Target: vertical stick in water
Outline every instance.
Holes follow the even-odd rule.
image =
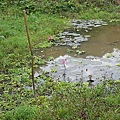
[[[30,41],[30,37],[28,29],[27,21],[26,12],[27,11],[23,10],[24,14],[24,18],[26,30],[27,35],[28,39],[29,46],[31,54],[32,62],[32,81],[34,94],[34,97],[36,101],[36,105],[37,103],[37,97],[35,87],[34,74],[34,65],[33,67],[34,63],[34,57],[31,44]]]

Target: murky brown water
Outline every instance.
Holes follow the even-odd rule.
[[[43,50],[42,52],[39,51],[36,53],[42,56],[43,54],[45,58],[50,58],[48,57],[52,56],[56,59],[53,61],[48,61],[46,66],[40,67],[43,70],[48,71],[50,76],[51,76],[56,80],[62,80],[74,82],[74,81],[78,81],[82,80],[84,82],[88,80],[89,79],[89,75],[92,75],[94,80],[94,84],[98,84],[102,80],[106,80],[111,79],[116,80],[120,80],[120,75],[119,77],[120,71],[120,66],[119,68],[120,60],[120,25],[111,25],[113,24],[105,25],[100,25],[98,20],[96,25],[96,23],[92,24],[94,22],[85,22],[87,21],[81,23],[81,21],[75,21],[72,23],[76,26],[75,27],[64,31],[60,36],[60,40],[57,44],[61,45],[60,46],[48,48]],[[86,53],[81,55],[77,54],[76,50],[82,51],[86,51]],[[62,60],[67,60],[66,70],[63,64],[62,65]],[[39,72],[36,71],[35,76],[39,75]],[[107,55],[106,53],[111,53],[111,56]],[[73,50],[72,52],[68,52],[68,50]],[[78,47],[74,49],[73,49],[76,45]],[[56,72],[53,71],[55,70]]]
[[[78,50],[82,50],[86,51],[86,53],[82,55],[76,56],[78,57],[82,57],[84,58],[89,55],[102,57],[105,53],[110,52],[110,53],[113,52],[113,48],[117,48],[120,49],[120,25],[108,25],[106,26],[102,26],[97,28],[93,28],[92,30],[87,33],[88,34],[91,36],[87,42],[82,42],[80,46],[76,49]],[[55,58],[60,57],[58,56],[67,54],[71,56],[75,56],[75,52],[69,52],[68,54],[67,50],[72,48],[68,46],[56,46],[58,47],[54,47],[48,48],[42,51],[44,51],[45,52],[41,52],[36,53],[40,55],[45,55],[46,59],[49,56],[53,56]]]
[[[113,52],[113,48],[117,48],[120,49],[120,26],[114,26],[110,25],[112,26],[108,25],[110,26],[102,26],[93,30],[94,31],[91,31],[90,35],[92,36],[90,37],[88,42],[84,43],[81,45],[81,49],[85,50],[86,51],[86,55],[84,56],[91,55],[96,56],[100,56],[100,57],[104,55],[105,53],[110,52],[110,53]]]

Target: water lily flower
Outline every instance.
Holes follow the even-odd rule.
[[[66,64],[66,59],[63,59],[62,62],[62,64]]]
[[[52,39],[49,35],[48,40],[49,41],[53,40]]]
[[[66,69],[66,59],[64,59],[63,58],[62,63]]]

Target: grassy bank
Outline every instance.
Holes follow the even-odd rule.
[[[12,63],[13,61],[16,65],[18,62],[22,62],[22,58],[23,60],[25,56],[29,56],[29,50],[28,45],[25,28],[23,16],[21,17],[7,16],[1,15],[0,22],[1,26],[0,27],[1,32],[0,35],[0,46],[1,50],[0,52],[1,64],[1,68],[13,66]],[[62,30],[69,25],[69,19],[63,18],[62,19],[58,16],[53,16],[44,14],[36,13],[28,16],[28,22],[29,30],[31,38],[31,41],[33,48],[39,48],[48,47],[52,45],[52,43],[48,42],[48,37],[51,36],[52,36],[58,33]],[[20,57],[17,59],[15,59],[16,56]]]
[[[70,26],[71,19],[100,19],[109,20],[113,19],[115,20],[120,18],[119,10],[119,6],[111,3],[108,9],[107,4],[103,4],[98,2],[93,2],[89,1],[80,3],[76,0],[65,2],[67,1],[62,2],[58,0],[57,2],[53,1],[46,0],[37,2],[35,1],[26,1],[16,2],[13,0],[1,2],[0,3],[0,61],[0,119],[3,120],[54,120],[58,119],[63,120],[71,120],[75,119],[78,120],[87,119],[91,120],[97,119],[108,120],[119,120],[120,114],[120,98],[119,94],[120,90],[119,82],[109,82],[99,86],[95,88],[90,88],[86,85],[81,84],[82,87],[77,83],[55,82],[52,78],[47,76],[45,72],[41,71],[41,76],[35,78],[35,81],[38,85],[37,89],[38,97],[38,108],[36,105],[33,95],[32,87],[31,72],[30,63],[31,65],[31,59],[28,45],[23,16],[23,9],[26,9],[27,13],[27,17],[32,46],[33,50],[46,48],[52,46],[52,42],[48,41],[48,36],[54,38],[56,34],[62,32],[66,28]],[[35,60],[34,67],[38,67],[46,62],[41,56],[35,56]],[[41,83],[42,79],[46,82],[43,84]],[[52,98],[50,95],[53,93]]]
[[[25,90],[19,91],[21,90],[16,90],[16,94],[11,94],[11,96],[8,95],[8,93],[4,93],[1,103],[5,103],[3,104],[2,105],[2,110],[7,110],[6,114],[2,113],[1,119],[4,120],[58,120],[92,120],[100,120],[98,119],[107,120],[119,120],[120,114],[120,94],[119,96],[120,88],[120,82],[115,82],[111,81],[107,82],[103,85],[99,85],[95,87],[89,88],[87,84],[77,83],[58,82],[50,81],[52,80],[47,80],[43,86],[39,86],[37,90],[38,94],[39,94],[38,99],[38,108],[35,104],[35,102],[31,95],[30,91],[23,89]],[[54,93],[51,92],[54,91]]]

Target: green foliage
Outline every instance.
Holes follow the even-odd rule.
[[[44,41],[42,42],[44,43],[40,43],[36,45],[36,48],[44,48],[51,47],[52,46],[52,42]]]
[[[52,72],[56,72],[58,71],[54,68],[52,68],[51,70]]]
[[[40,12],[46,14],[58,14],[62,16],[64,16],[71,17],[69,15],[73,16],[77,14],[81,15],[83,12],[88,11],[91,9],[93,9],[94,14],[96,13],[95,10],[98,9],[101,11],[105,11],[110,13],[111,12],[115,12],[119,11],[119,9],[116,5],[117,2],[114,0],[82,0],[81,1],[77,0],[56,0],[58,1],[52,0],[21,0],[22,1],[16,0],[10,0],[10,2],[5,1],[1,1],[0,4],[1,9],[8,14],[9,14],[13,15],[18,16],[22,14],[22,11],[19,11],[25,9],[27,12],[29,14],[37,12]],[[13,5],[15,6],[11,9],[13,11],[11,12],[9,8]],[[69,14],[72,13],[73,15]]]
[[[85,119],[87,118],[88,120],[95,119],[109,119],[114,118],[118,119],[119,117],[119,110],[120,98],[119,94],[120,90],[120,86],[119,81],[117,82],[110,81],[105,83],[106,84],[101,84],[97,86],[93,87],[88,87],[88,85],[80,83],[73,83],[61,82],[53,81],[50,77],[46,77],[45,73],[39,77],[45,80],[45,82],[37,88],[38,98],[38,107],[34,106],[35,102],[31,97],[31,91],[28,91],[25,89],[18,93],[9,95],[8,93],[3,94],[0,102],[3,107],[8,109],[6,109],[1,108],[2,112],[4,110],[5,114],[3,113],[1,117],[0,118],[3,120],[33,120],[39,119],[40,120],[47,119],[45,120],[49,120],[64,119],[62,120],[71,119]],[[26,104],[26,100],[28,105],[23,105]],[[25,96],[22,96],[23,92]],[[16,107],[16,102],[17,104],[18,107]],[[21,92],[21,96],[19,96],[19,95]],[[27,96],[27,101],[26,98],[26,94]],[[8,106],[9,103],[9,108]]]
[[[54,59],[53,55],[52,57],[51,55],[49,58],[50,61],[53,61]]]
[[[13,66],[15,65],[16,66],[18,65],[19,67],[26,64],[25,59],[28,60],[28,56],[27,58],[26,56],[30,55],[29,50],[26,34],[23,18],[19,17],[15,18],[17,17],[6,16],[6,17],[2,15],[1,16],[0,25],[1,23],[0,30],[0,50],[1,48],[0,55],[1,62],[0,67],[2,68]],[[48,41],[48,36],[56,34],[66,26],[68,26],[68,23],[64,22],[67,20],[65,19],[61,19],[60,17],[56,16],[45,15],[37,13],[36,13],[28,16],[28,25],[31,38],[31,40],[33,48],[43,48],[50,47],[52,44],[53,43]],[[39,44],[36,44],[37,43]],[[29,60],[30,62],[30,59]]]
[[[116,65],[120,67],[120,63],[119,63]]]
[[[54,120],[59,119],[63,120],[82,119],[115,119],[119,119],[119,115],[120,109],[119,110],[120,99],[119,94],[120,90],[120,86],[119,82],[114,82],[107,84],[101,85],[91,88],[88,85],[90,84],[75,83],[71,83],[54,81],[51,77],[48,77],[47,73],[43,71],[35,80],[37,86],[36,90],[38,95],[38,107],[34,106],[36,101],[33,99],[33,95],[31,75],[31,59],[29,50],[27,40],[24,23],[22,10],[26,9],[28,15],[27,16],[29,30],[31,38],[31,42],[34,49],[41,49],[52,46],[52,42],[47,40],[49,36],[53,36],[58,33],[62,30],[69,26],[70,20],[65,17],[71,18],[90,19],[107,19],[114,18],[114,20],[120,17],[117,13],[120,7],[114,5],[114,1],[108,0],[104,1],[92,0],[56,0],[36,0],[1,0],[0,3],[0,42],[0,106],[0,120]],[[35,68],[46,63],[46,60],[39,57],[35,56]],[[52,72],[58,72],[53,67]],[[81,54],[81,51],[75,51],[79,54]],[[55,58],[50,57],[49,60],[53,60]],[[68,50],[69,52],[73,50]],[[24,105],[27,103],[29,105]]]
[[[108,58],[112,57],[113,55],[110,53],[109,53],[105,56]]]
[[[85,53],[85,51],[76,50],[76,53],[79,55],[81,55]]]
[[[39,112],[37,107],[33,106],[32,106],[24,105],[26,106],[21,106],[17,107],[14,111],[8,112],[7,113],[4,119],[2,120],[36,120],[38,118]]]

